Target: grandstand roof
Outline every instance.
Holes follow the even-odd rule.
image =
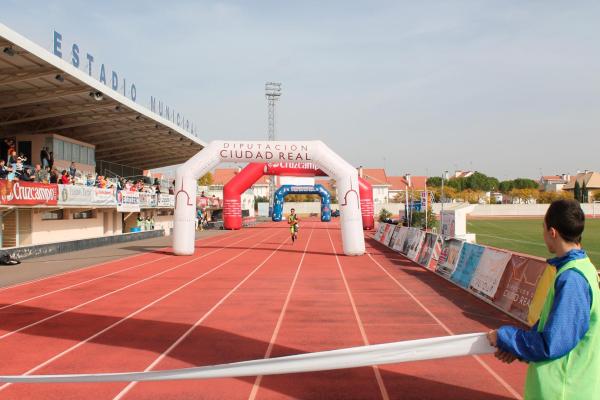
[[[96,160],[108,161],[143,169],[155,168],[184,162],[203,148],[205,143],[178,125],[154,113],[98,81],[86,73],[15,32],[0,23],[0,135],[23,134],[42,134],[55,133],[96,146]],[[93,93],[99,93],[96,100]]]

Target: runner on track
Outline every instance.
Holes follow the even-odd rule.
[[[293,209],[292,207],[290,216],[288,218],[288,224],[290,225],[290,229],[292,241],[293,244],[297,239],[297,236],[299,228],[299,219],[295,212],[295,211],[294,207]]]

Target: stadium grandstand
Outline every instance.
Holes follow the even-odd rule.
[[[137,213],[145,208],[151,210],[141,216],[154,218],[156,225],[168,230],[172,219],[173,198],[169,198],[169,181],[144,177],[146,170],[182,163],[202,149],[205,144],[173,115],[166,119],[95,79],[91,75],[0,24],[0,161],[0,221],[3,227],[1,242],[3,248],[120,234],[138,227],[135,222]]]

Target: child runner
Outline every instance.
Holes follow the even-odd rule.
[[[507,364],[518,359],[529,363],[525,386],[525,399],[559,399],[563,400],[600,399],[600,292],[597,271],[581,246],[585,217],[579,203],[574,200],[558,200],[551,204],[545,216],[543,237],[549,251],[557,256],[547,262],[558,270],[553,284],[550,288],[538,322],[529,331],[510,326],[503,326],[489,333],[488,338],[492,346],[497,347],[496,357]]]
[[[293,209],[292,207],[290,216],[288,218],[288,224],[290,225],[290,229],[292,241],[293,244],[297,239],[297,236],[299,228],[299,219],[295,212],[295,211],[294,207]]]

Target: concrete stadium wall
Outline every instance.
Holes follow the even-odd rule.
[[[480,217],[540,217],[546,214],[549,204],[488,204],[480,205],[478,204],[469,216]],[[289,213],[291,208],[295,208],[298,214],[320,213],[320,202],[286,202],[284,206],[284,214]],[[404,212],[404,203],[374,203],[376,219],[380,211],[384,208],[396,215]],[[586,203],[581,205],[586,215],[600,217],[600,203],[595,204],[591,203]],[[460,207],[462,203],[452,203],[448,204],[444,204],[444,209],[447,210]],[[433,203],[432,208],[434,213],[439,214],[441,207],[441,203]],[[338,204],[332,204],[332,210],[338,209]]]
[[[74,240],[61,242],[2,249],[0,253],[7,253],[14,257],[21,259],[64,253],[120,243],[165,236],[164,230],[154,230],[135,233],[128,233],[116,235],[105,236],[87,239]]]

